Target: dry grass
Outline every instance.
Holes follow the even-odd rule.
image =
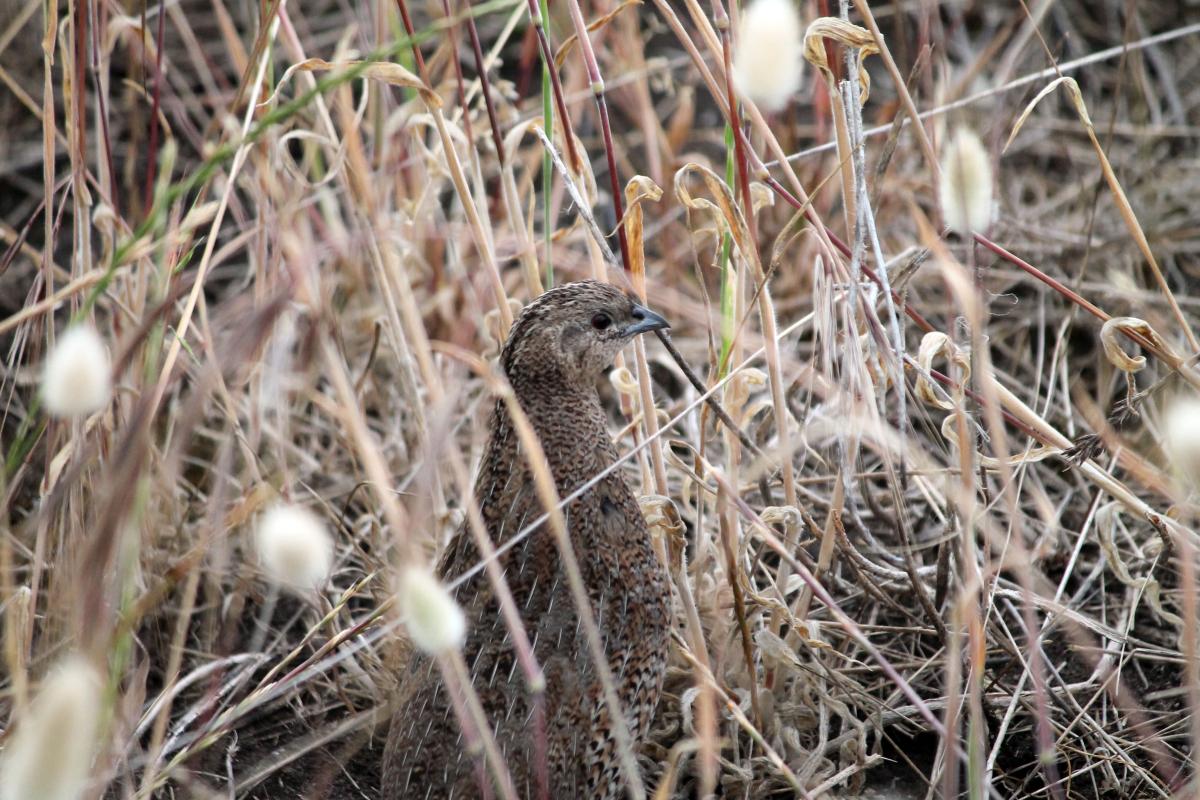
[[[670,320],[681,357],[741,431],[722,424],[674,359],[653,339],[630,350],[606,396],[630,478],[643,494],[676,586],[678,630],[659,721],[639,752],[647,797],[1192,797],[1199,688],[1194,490],[1164,456],[1163,407],[1200,387],[1195,355],[1200,57],[1192,3],[876,3],[856,2],[809,55],[827,55],[832,72],[813,69],[788,110],[768,116],[731,100],[727,71],[740,47],[736,9],[689,0],[628,4],[553,0],[539,41],[536,2],[386,4],[186,1],[165,6],[8,1],[0,18],[0,269],[1,615],[0,748],[22,729],[43,676],[70,653],[80,653],[107,677],[88,797],[250,797],[284,748],[293,755],[362,729],[387,702],[405,646],[390,600],[398,566],[434,555],[460,524],[495,382],[487,362],[518,304],[555,283],[625,269]],[[336,535],[335,569],[321,591],[297,595],[270,588],[250,546],[254,520],[279,498],[313,508]],[[87,420],[48,419],[39,401],[40,364],[70,320],[90,321],[110,344],[116,389],[110,405]],[[958,125],[978,131],[992,160],[998,201],[994,223],[968,241],[942,231],[938,155]],[[864,52],[871,94],[858,114],[860,86],[837,38]],[[542,55],[593,23],[590,36],[563,49],[542,92]],[[840,11],[830,0],[801,3],[805,24]]]

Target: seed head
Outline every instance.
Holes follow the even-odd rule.
[[[84,660],[71,657],[47,676],[39,693],[17,724],[16,732],[0,758],[0,800],[76,800],[82,795],[96,748],[96,733],[101,710],[102,681],[95,669]]]
[[[739,92],[765,111],[775,111],[783,109],[800,88],[803,75],[803,32],[793,0],[756,0],[743,12],[733,67],[734,82]]]
[[[322,521],[306,509],[292,505],[278,505],[266,512],[260,520],[256,533],[256,543],[261,564],[273,582],[298,591],[310,590],[318,587],[327,577],[331,568],[334,548],[332,539]]]
[[[42,381],[42,397],[46,410],[53,416],[64,418],[88,415],[104,407],[111,396],[111,365],[105,345],[95,330],[89,326],[80,325],[68,329],[60,337],[45,362]]]
[[[402,574],[398,597],[400,609],[405,616],[411,639],[420,650],[433,655],[461,648],[465,640],[466,622],[463,612],[446,588],[439,580],[422,567],[408,567]]]
[[[1200,488],[1200,399],[1193,397],[1181,397],[1173,401],[1166,409],[1163,421],[1163,446],[1174,467],[1192,488]]]
[[[993,179],[990,159],[981,141],[973,131],[967,128],[959,128],[943,153],[943,157],[939,190],[945,221],[950,228],[963,237],[968,237],[973,232],[985,232],[990,225],[993,217]]]

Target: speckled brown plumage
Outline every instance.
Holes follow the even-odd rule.
[[[595,384],[618,352],[634,335],[666,324],[613,287],[595,282],[578,282],[549,291],[525,309],[515,323],[501,355],[502,367],[541,440],[561,497],[567,495],[614,462],[618,455],[609,434]],[[623,707],[636,741],[647,732],[662,688],[670,624],[669,589],[636,500],[618,470],[566,507],[567,524]],[[546,678],[547,757],[551,798],[615,798],[623,794],[615,741],[599,683],[551,532],[542,526],[501,557],[505,575]],[[436,664],[418,657],[401,688],[406,698],[391,721],[383,767],[383,798],[482,798],[492,790],[477,784],[477,756],[467,753]],[[471,678],[521,797],[536,798],[532,705],[490,582],[482,571],[463,582],[456,593],[471,623],[464,654]],[[500,546],[543,512],[504,403],[497,402],[492,413],[490,436],[478,473],[476,493],[492,543]],[[453,540],[437,569],[444,580],[454,581],[480,560],[472,538],[464,531]]]

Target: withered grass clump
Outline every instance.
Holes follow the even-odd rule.
[[[649,2],[183,3],[20,3],[0,17],[0,446],[0,749],[0,757],[46,763],[27,743],[59,665],[73,658],[102,670],[85,797],[281,797],[351,783],[371,797],[379,728],[412,645],[396,595],[404,570],[433,562],[472,509],[470,483],[496,393],[495,354],[518,308],[554,284],[617,273],[672,322],[671,337],[629,347],[601,394],[672,588],[675,624],[665,697],[648,741],[635,743],[646,797],[1193,797],[1200,703],[1195,482],[1178,413],[1200,393],[1196,320],[1200,32],[1183,3],[798,3],[811,79],[779,109],[757,108],[732,75],[746,38],[740,3]],[[292,593],[279,591],[257,559],[255,525],[280,504],[313,512],[335,542]],[[957,226],[938,191],[946,147],[958,127],[976,130],[994,176],[995,216]],[[55,346],[86,324],[104,344],[46,389]]]

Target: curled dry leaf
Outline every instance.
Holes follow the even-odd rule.
[[[1136,578],[1131,574],[1129,566],[1117,547],[1115,533],[1121,529],[1123,539],[1136,543],[1131,531],[1127,529],[1121,518],[1125,508],[1118,501],[1112,501],[1101,507],[1095,515],[1095,526],[1099,542],[1109,565],[1119,580],[1125,585],[1143,592],[1150,606],[1163,621],[1180,628],[1184,625],[1183,619],[1163,606],[1160,583],[1150,574]],[[1156,535],[1138,556],[1156,558],[1161,552],[1161,542]]]
[[[443,105],[440,97],[417,76],[395,62],[353,60],[337,62],[331,62],[318,58],[310,58],[289,67],[279,81],[274,92],[258,106],[264,107],[273,103],[282,88],[296,72],[308,72],[342,70],[356,70],[361,77],[392,85],[414,89],[420,93],[424,102],[431,108],[439,108]]]
[[[968,380],[970,375],[970,365],[968,356],[954,344],[948,335],[941,332],[934,331],[926,334],[922,339],[918,353],[918,362],[923,373],[917,377],[915,388],[917,396],[925,403],[947,411],[955,411],[955,405],[950,399],[944,399],[927,377],[936,358],[945,357],[958,367],[963,381]]]
[[[769,264],[769,271],[773,273],[778,270],[790,245],[806,232],[810,230],[807,226],[807,221],[803,209],[795,212],[789,221],[775,238],[772,246]],[[821,266],[814,267],[819,271]],[[816,259],[820,261],[820,255]]]
[[[756,216],[763,208],[774,207],[776,195],[770,187],[763,183],[755,181],[749,184],[751,199],[753,210]]]
[[[1169,344],[1143,319],[1132,317],[1117,317],[1107,320],[1101,330],[1101,340],[1106,357],[1117,368],[1127,373],[1137,372],[1146,366],[1145,356],[1130,356],[1122,347],[1119,339],[1133,334],[1140,337],[1170,357],[1172,361],[1179,359]]]
[[[746,416],[745,409],[751,393],[767,385],[767,374],[761,370],[754,368],[748,368],[740,371],[731,378],[726,386],[724,398],[727,412],[736,420],[744,422]]]
[[[625,190],[627,213],[644,200],[648,200],[652,202],[657,202],[662,198],[663,190],[652,179],[643,175],[636,175],[628,181]]]
[[[744,428],[761,412],[772,407],[772,403],[770,399],[766,398],[762,398],[743,407],[736,420],[740,426]],[[789,420],[791,419],[789,413]]]
[[[693,708],[696,700],[700,696],[701,688],[693,686],[685,690],[680,697],[680,710],[682,718],[682,727],[685,733],[692,734],[696,733]]]
[[[507,331],[502,329],[503,324],[498,309],[492,309],[484,314],[484,328],[486,343],[486,352],[489,356],[498,354],[507,335]],[[508,303],[512,316],[515,318],[523,308],[523,304],[515,298],[509,298]]]
[[[755,632],[754,639],[765,665],[774,670],[783,670],[788,672],[797,673],[803,671],[803,665],[791,647],[778,636],[767,628],[761,628]]]
[[[109,261],[115,239],[116,216],[111,206],[101,201],[96,206],[92,216],[93,226],[99,235],[102,243],[103,261]]]
[[[522,139],[529,134],[532,127],[536,126],[544,128],[542,117],[537,117],[517,122],[508,132],[503,139],[504,155],[506,164],[510,162]]]
[[[894,384],[892,371],[885,361],[884,353],[875,345],[875,341],[871,334],[865,333],[858,337],[859,350],[863,358],[863,365],[872,384],[882,390],[887,391]]]
[[[624,210],[628,211],[643,200],[649,200],[655,203],[662,199],[662,187],[651,180],[645,175],[634,175],[625,186],[625,203],[629,206]]]
[[[630,267],[635,287],[639,294],[644,296],[645,292],[644,230],[642,201],[659,202],[664,191],[654,181],[644,175],[637,175],[630,179],[625,188],[626,204],[624,223],[631,262]]]
[[[636,397],[639,393],[639,389],[638,384],[631,371],[626,367],[622,366],[612,370],[609,375],[610,382],[619,393],[632,397]]]
[[[639,497],[638,502],[655,546],[670,572],[677,579],[683,578],[683,557],[686,547],[686,528],[673,500],[662,495],[646,495]]]
[[[106,33],[102,51],[109,56],[119,41],[128,45],[134,44],[142,50],[148,64],[157,61],[164,77],[172,67],[169,59],[157,60],[157,43],[150,26],[143,25],[143,20],[135,16],[114,14],[109,17],[104,29]]]
[[[1043,445],[1031,448],[1021,454],[1012,456],[1002,460],[995,457],[986,455],[981,452],[976,454],[980,466],[987,470],[992,471],[1000,469],[1002,465],[1009,468],[1042,461],[1049,457],[1061,455],[1065,452],[1063,448]],[[943,436],[956,452],[961,448],[958,434],[957,417],[960,412],[956,411],[945,418],[941,425],[941,432]]]
[[[749,230],[741,210],[735,202],[729,186],[709,168],[694,162],[689,162],[677,171],[675,177],[675,195],[690,212],[695,211],[711,216],[716,223],[718,236],[726,232],[730,233],[738,250],[745,257],[757,260],[757,250],[750,245]],[[716,202],[700,197],[693,196],[687,189],[688,176],[693,173],[699,175]]]
[[[1089,128],[1093,127],[1078,84],[1073,78],[1064,76],[1053,81],[1041,90],[1027,105],[1015,123],[1002,151],[1006,151],[1013,141],[1029,116],[1040,101],[1060,85],[1066,86],[1074,106],[1082,122]]]
[[[771,506],[764,509],[759,515],[764,524],[771,526],[781,525],[789,539],[798,531],[803,521],[802,515],[795,506]]]
[[[804,54],[806,59],[821,71],[828,83],[832,84],[833,77],[823,40],[830,39],[844,46],[857,49],[857,55],[861,93],[860,102],[864,105],[868,99],[870,88],[870,74],[862,67],[866,56],[879,53],[879,49],[869,31],[842,19],[831,17],[821,17],[811,23],[806,32],[804,42]]]

